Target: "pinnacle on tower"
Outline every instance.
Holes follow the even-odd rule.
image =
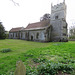
[[[65,3],[65,0],[62,1]]]
[[[51,2],[51,7],[53,5]]]

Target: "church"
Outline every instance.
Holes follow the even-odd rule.
[[[22,27],[12,28],[9,32],[9,39],[21,39],[31,41],[46,42],[67,42],[68,40],[68,31],[67,27],[68,25],[66,21],[66,7],[65,0],[63,2],[53,6],[51,3],[51,15],[49,14],[42,15],[44,16],[40,18],[40,22],[32,23],[28,24],[28,26],[26,28]]]

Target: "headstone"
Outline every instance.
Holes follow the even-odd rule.
[[[26,75],[26,70],[24,65],[22,61],[18,61],[16,65],[17,66],[15,71],[14,74],[15,75]]]

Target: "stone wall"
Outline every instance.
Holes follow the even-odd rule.
[[[20,33],[18,32],[9,32],[9,39],[20,39]]]
[[[13,33],[9,33],[9,39],[13,39]]]
[[[46,37],[45,34],[46,30],[45,29],[43,30],[35,30],[29,31],[29,40],[36,41],[46,41]]]
[[[19,33],[20,37],[20,39],[33,41],[38,41],[43,42],[50,41],[51,35],[51,27],[42,29],[30,30],[24,30]],[[13,33],[12,32],[12,34],[13,34]],[[14,37],[13,36],[13,38],[14,38]]]
[[[46,42],[51,41],[51,27],[50,26],[43,29],[39,29],[29,30],[24,30],[17,32],[10,32],[9,34],[9,38],[12,39],[21,39],[26,40],[35,41]]]

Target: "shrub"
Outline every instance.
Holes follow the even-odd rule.
[[[59,63],[47,62],[45,63],[40,63],[42,64],[37,67],[39,68],[27,68],[26,75],[55,75],[59,73],[59,72],[64,73],[70,73],[71,74],[72,72],[72,75],[75,75],[73,74],[74,69],[71,65]],[[75,73],[75,72],[74,71],[74,73]]]
[[[47,64],[42,64],[37,68],[38,74],[39,75],[54,75],[58,73],[60,71],[64,72],[69,73],[72,71],[73,71],[73,67],[67,64],[55,63],[45,63]]]
[[[26,75],[38,75],[37,70],[36,68],[32,68],[28,67],[27,69],[26,67]]]
[[[1,52],[4,53],[11,52],[11,49],[7,48],[9,49],[1,49]]]
[[[73,70],[73,73],[72,71],[71,75],[75,75],[75,70]]]
[[[32,59],[33,55],[34,54],[26,54],[23,56],[27,57],[31,57]]]
[[[33,61],[36,63],[44,62],[42,63],[46,62],[46,59],[45,58],[33,58]]]
[[[66,60],[61,60],[58,62],[66,64],[71,63],[75,63],[75,60],[69,59],[64,59]]]

